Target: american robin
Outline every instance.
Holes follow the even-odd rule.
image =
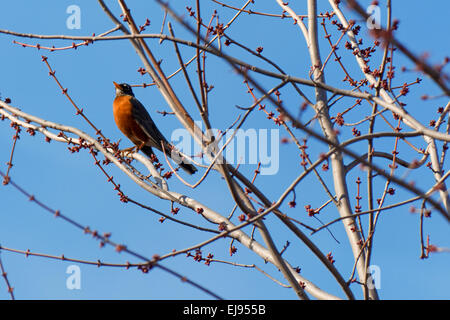
[[[162,146],[164,148],[164,152],[170,157],[183,169],[190,174],[195,173],[198,169],[194,166],[176,150],[173,145],[168,142],[156,126],[154,122],[145,108],[140,101],[136,99],[130,86],[125,83],[120,84],[113,82],[116,89],[116,96],[113,103],[113,112],[115,121],[117,126],[136,146],[138,150],[140,150],[150,158],[154,154],[152,148],[153,147],[163,152]]]

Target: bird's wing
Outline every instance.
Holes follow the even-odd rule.
[[[182,155],[178,152],[173,152],[173,147],[165,138],[156,126],[154,122],[149,114],[145,108],[136,98],[132,97],[133,109],[133,116],[139,125],[149,138],[148,142],[150,146],[155,147],[161,151],[163,151],[161,145],[161,141],[163,141],[164,148],[164,152],[178,164],[183,169],[190,174],[196,173],[197,168],[191,164],[188,160],[184,159]],[[149,157],[152,152],[151,150],[147,150]]]
[[[161,146],[161,141],[163,141],[164,145],[169,144],[165,138],[156,126],[154,122],[149,114],[143,105],[136,98],[132,97],[133,109],[133,116],[136,120],[139,125],[145,132],[149,137],[149,143],[154,147],[162,151]]]

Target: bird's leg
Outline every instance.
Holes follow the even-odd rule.
[[[146,142],[144,141],[142,141],[137,147],[136,145],[137,151],[139,151],[145,146]]]

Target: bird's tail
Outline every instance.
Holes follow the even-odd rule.
[[[193,174],[196,172],[197,172],[197,168],[193,165],[192,164],[187,162],[185,158],[183,161],[183,162],[180,163],[179,166],[188,173],[192,175]]]
[[[176,163],[185,171],[191,175],[198,171],[196,167],[193,165],[184,157],[178,152],[176,150],[172,150],[173,147],[166,146],[165,151],[166,155],[172,159]],[[155,154],[150,146],[145,146],[140,150],[150,158]]]
[[[176,150],[175,150],[173,146],[168,147],[170,148],[165,148],[166,150],[165,151],[168,156],[176,163],[186,172],[191,175],[195,173],[198,169],[193,165],[191,164],[187,158],[182,156],[183,155]]]

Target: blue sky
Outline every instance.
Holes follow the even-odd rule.
[[[143,65],[126,39],[119,42],[102,41],[76,49],[51,52],[18,46],[12,40],[33,44],[64,46],[71,45],[72,41],[25,39],[0,34],[0,93],[2,99],[11,98],[11,104],[29,113],[55,122],[77,127],[91,135],[95,134],[64,97],[41,60],[41,55],[47,56],[59,79],[77,104],[112,142],[122,138],[121,147],[131,146],[114,124],[112,112],[114,89],[112,81],[138,84],[151,81],[136,71]],[[91,229],[112,233],[112,239],[147,257],[191,246],[209,238],[210,234],[198,232],[168,221],[160,224],[159,217],[132,204],[121,203],[113,189],[87,152],[69,153],[66,145],[56,142],[46,143],[40,133],[32,138],[23,130],[15,150],[11,178],[41,201]],[[93,266],[29,256],[2,251],[1,258],[17,299],[209,299],[206,294],[157,268],[145,274],[137,270]],[[408,212],[407,206],[383,214],[377,227],[372,262],[381,269],[380,297],[384,299],[450,299],[449,253],[435,254],[426,260],[419,259],[419,217]],[[71,225],[52,216],[25,198],[11,186],[0,186],[1,215],[0,246],[84,260],[115,263],[138,262],[135,258],[110,247],[100,248],[98,242]],[[20,1],[0,4],[0,28],[27,33],[81,35],[101,34],[114,26],[95,1]],[[162,263],[227,299],[296,299],[292,290],[281,287],[256,270],[217,263],[207,266],[182,255]],[[307,79],[310,66],[308,53],[298,28],[289,21],[244,14],[229,30],[230,36],[254,49],[262,45],[264,55],[273,59],[290,74]],[[418,55],[428,51],[431,63],[440,63],[449,54],[450,44],[445,39],[445,23],[450,7],[449,1],[440,0],[425,6],[420,1],[393,2],[393,17],[400,20],[399,39]],[[215,86],[209,97],[213,127],[223,129],[235,121],[240,112],[235,106],[250,106],[252,101],[242,80],[228,65],[209,55],[207,61],[208,80]],[[300,266],[302,274],[322,288],[341,297],[342,292],[310,252],[290,235],[277,219],[268,217],[266,222],[270,231],[277,236],[277,247],[282,248],[286,241],[292,242],[285,254],[293,266]],[[296,146],[280,144],[280,169],[277,176],[258,176],[255,184],[275,200],[301,171]],[[170,182],[171,189],[186,193],[227,216],[234,206],[223,181],[215,174],[193,191],[172,178]],[[311,237],[325,253],[332,252],[338,268],[346,279],[350,275],[353,262],[341,223],[330,227],[339,244],[325,230]],[[215,258],[243,264],[255,264],[281,281],[286,282],[276,269],[238,243],[234,243],[238,250],[234,256],[229,256],[230,239],[225,239],[203,248],[204,257],[211,251]],[[282,209],[312,226],[321,225],[314,219],[306,216],[304,205],[320,206],[328,197],[312,175],[297,188],[297,208],[291,209],[285,204]],[[426,93],[431,96],[439,94],[438,88],[426,79],[405,99],[414,114],[425,124],[436,116],[435,110],[446,103],[445,99],[422,101],[418,98]],[[155,87],[134,89],[167,138],[180,125],[173,116],[164,117],[155,111],[171,111]],[[111,165],[106,168],[128,196],[170,215],[170,203],[164,202],[140,189],[121,172]],[[159,33],[163,15],[154,1],[127,1],[138,24],[151,20],[147,33]],[[447,222],[436,212],[426,221],[425,234],[431,234],[431,243],[450,248]],[[168,75],[179,67],[171,43],[148,40]],[[0,123],[0,170],[5,172],[10,153],[14,131],[6,120]],[[195,120],[201,119],[180,73],[170,81]],[[208,20],[214,9],[218,9],[221,22],[226,23],[235,13],[208,1],[202,1],[204,19]],[[424,76],[411,72],[400,75],[400,66],[413,67],[402,55],[396,54],[398,86]],[[81,290],[70,290],[66,288],[67,268],[75,264],[81,269]],[[255,112],[245,128],[278,129],[262,112]],[[67,29],[67,7],[74,4],[81,8],[81,29]],[[295,113],[301,103],[290,88],[281,92],[288,109]],[[202,220],[190,210],[181,208],[178,218],[212,228],[217,227]],[[333,85],[342,86],[342,71],[331,64],[326,79]],[[280,13],[275,1],[256,1],[255,10]],[[269,69],[267,65],[232,47],[224,49],[242,59]],[[428,171],[425,176],[414,174],[415,182],[427,189],[432,178]],[[316,156],[328,148],[311,140],[308,152]],[[337,218],[337,211],[330,207],[318,217],[324,222]],[[405,144],[399,144],[400,155],[408,159],[413,155]],[[351,71],[357,78],[361,77],[349,55],[344,52]],[[0,299],[10,299],[4,281],[0,281]],[[254,165],[244,164],[241,168],[248,178],[253,176]],[[176,36],[183,38],[190,35],[175,23]],[[194,6],[196,1],[186,1],[176,9],[185,14],[185,6]],[[255,76],[268,89],[277,82]],[[321,54],[324,59],[329,51],[327,43],[321,40]],[[396,187],[398,200],[412,196]],[[185,59],[196,53],[191,49],[181,48]],[[115,14],[121,12],[115,1],[108,1]],[[322,1],[319,11],[330,11],[327,1]],[[306,6],[296,5],[296,13],[306,13]],[[361,118],[359,113],[348,115],[347,121]],[[350,179],[366,175],[361,171],[354,171]],[[361,298],[360,288],[353,284],[354,293]],[[355,150],[362,153],[368,148],[361,144]],[[306,121],[313,114],[306,112],[301,119]],[[382,9],[382,26],[387,17]],[[323,175],[328,181],[331,176],[329,172]],[[303,132],[295,132],[301,140]],[[328,30],[337,38],[330,25]],[[363,210],[368,208],[363,198]],[[399,176],[406,173],[399,168]],[[191,183],[197,179],[186,177]],[[280,137],[288,136],[281,130]]]

